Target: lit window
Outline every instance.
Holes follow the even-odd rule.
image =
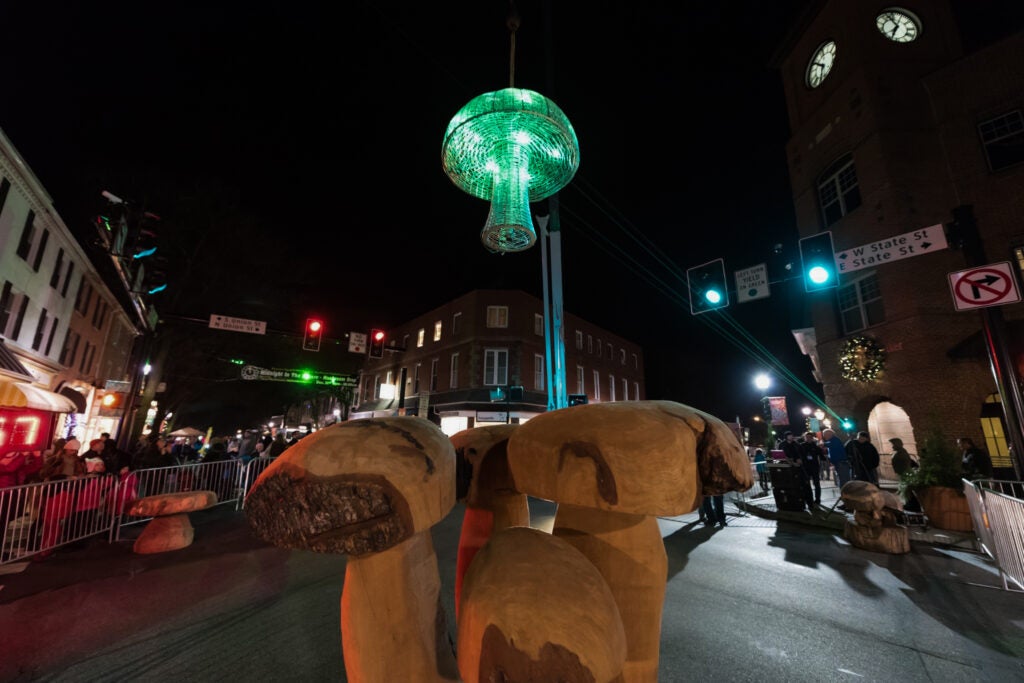
[[[439,320],[434,323],[434,330],[433,341],[440,341],[442,336],[442,321]]]
[[[534,354],[534,389],[540,391],[545,390],[545,369],[544,356],[539,354]]]
[[[423,347],[424,343],[425,335],[425,328],[419,328],[417,335],[417,342],[416,344],[417,348]]]
[[[534,331],[536,335],[543,336],[544,334],[544,321],[543,316],[539,314],[535,314],[534,319]]]
[[[486,325],[489,328],[508,328],[508,306],[487,306]]]
[[[873,272],[849,284],[840,287],[838,291],[838,300],[844,333],[848,334],[885,322],[885,313],[877,277]]]
[[[453,353],[451,356],[450,377],[449,388],[454,389],[458,387],[458,375],[459,353]]]
[[[979,132],[983,144],[990,169],[996,171],[1024,162],[1024,118],[1020,109],[980,123]]]
[[[508,353],[507,349],[485,349],[485,355],[484,378],[484,385],[497,386],[507,385]]]
[[[847,154],[831,165],[822,174],[818,183],[819,198],[825,227],[830,226],[860,206],[861,200],[856,172],[851,154]]]

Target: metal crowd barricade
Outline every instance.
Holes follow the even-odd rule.
[[[109,535],[117,521],[109,501],[116,500],[119,486],[118,476],[106,474],[29,484],[0,490],[0,564],[10,563],[97,535]]]
[[[967,497],[976,533],[983,551],[994,560],[999,570],[1004,590],[1024,591],[1024,481],[987,480],[964,481],[964,490]],[[1008,580],[1014,584],[1013,588],[1008,584]]]
[[[264,470],[277,458],[262,457],[253,459],[244,466],[241,482],[242,488],[242,494],[237,503],[236,509],[240,510],[244,509],[245,497],[255,481]]]

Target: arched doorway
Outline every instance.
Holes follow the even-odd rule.
[[[904,446],[910,454],[916,457],[918,451],[914,437],[913,429],[909,416],[900,406],[887,401],[881,401],[872,408],[868,417],[868,430],[872,442],[881,455],[879,474],[881,479],[898,480],[891,466],[891,455],[894,449],[888,439],[897,438],[902,440]]]

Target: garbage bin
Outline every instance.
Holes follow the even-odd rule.
[[[783,511],[800,511],[804,510],[806,503],[803,496],[802,475],[799,466],[786,462],[768,464],[768,469],[772,490],[778,510]]]

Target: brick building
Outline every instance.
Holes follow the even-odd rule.
[[[383,359],[369,358],[362,372],[354,418],[395,414],[402,400],[406,414],[421,414],[439,423],[448,434],[482,423],[526,420],[547,410],[547,385],[542,301],[524,292],[512,290],[475,290],[387,332],[387,343]],[[586,394],[589,402],[639,400],[645,396],[643,354],[640,346],[566,312],[564,319],[567,394]],[[403,370],[405,377],[404,398],[401,389]],[[522,387],[522,393],[510,391],[509,387]]]
[[[1018,281],[1024,256],[1024,32],[1011,33],[986,44],[964,46],[951,3],[941,0],[913,2],[902,8],[850,0],[815,3],[779,51],[775,63],[782,75],[791,130],[787,156],[800,237],[831,230],[837,252],[924,229],[941,238],[956,206],[973,205],[988,262],[1010,261]],[[978,310],[956,311],[948,274],[971,267],[962,251],[946,249],[841,273],[838,288],[808,295],[813,327],[793,331],[802,350],[810,356],[830,407],[872,433],[872,439],[884,453],[892,436],[901,437],[911,452],[927,431],[936,427],[951,440],[965,434],[986,445],[997,466],[1010,466],[999,397],[982,338],[982,318]],[[843,369],[838,359],[860,335],[887,352],[874,379]],[[1000,306],[1011,332],[1024,316],[1024,304]],[[881,357],[855,356],[853,370],[863,369]],[[1018,341],[1012,351],[1019,379],[1022,349]]]

